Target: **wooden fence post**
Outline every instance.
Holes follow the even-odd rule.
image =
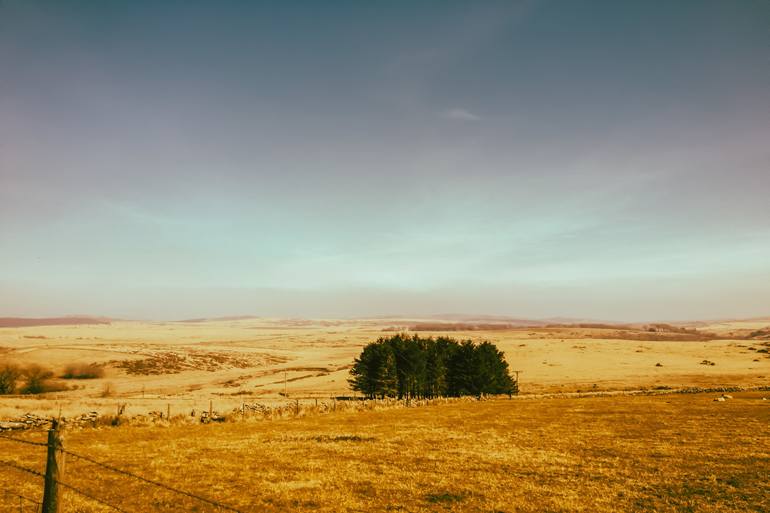
[[[44,485],[44,489],[42,509],[42,513],[59,513],[59,493],[58,486],[60,479],[60,465],[63,466],[63,455],[61,452],[63,448],[63,441],[59,429],[59,424],[55,419],[52,423],[52,427],[48,432],[47,457]],[[62,462],[58,461],[61,454]]]

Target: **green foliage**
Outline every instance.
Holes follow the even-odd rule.
[[[395,354],[383,339],[368,345],[364,349],[351,370],[351,378],[348,380],[352,388],[372,397],[394,396],[398,389],[398,380]]]
[[[502,352],[493,344],[486,342],[475,344],[469,340],[461,342],[447,337],[427,338],[398,334],[388,338],[381,338],[365,347],[354,363],[349,381],[351,388],[370,397],[432,397],[515,393],[515,384],[508,373],[508,365]]]

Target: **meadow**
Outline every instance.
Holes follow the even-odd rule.
[[[579,398],[467,400],[419,407],[320,414],[285,420],[254,420],[208,425],[172,423],[154,427],[127,426],[66,432],[65,447],[72,451],[216,500],[241,511],[289,512],[294,511],[399,511],[540,512],[689,511],[708,512],[770,511],[770,401],[761,399],[770,393],[734,393],[734,399],[715,403],[713,394],[684,394]],[[67,454],[64,481],[130,511],[217,511],[212,507],[114,473]],[[45,448],[0,440],[3,458],[42,470]],[[2,486],[33,498],[40,495],[40,478],[6,468],[0,475]],[[64,490],[64,511],[104,511],[108,509]],[[27,433],[26,440],[42,440],[43,433]],[[6,503],[4,511],[18,511]]]
[[[278,404],[297,399],[312,404],[317,399],[350,394],[347,381],[353,360],[368,342],[411,328],[423,336],[446,335],[461,339],[488,340],[496,344],[505,354],[511,370],[520,371],[521,393],[540,393],[667,388],[762,385],[770,383],[769,335],[761,331],[770,325],[770,318],[662,328],[591,325],[516,326],[509,323],[429,321],[417,319],[303,320],[249,318],[174,322],[142,322],[114,321],[110,323],[0,328],[0,363],[45,366],[61,377],[71,365],[103,365],[103,372],[97,379],[57,380],[58,384],[70,390],[38,396],[0,396],[0,420],[15,418],[25,413],[72,416],[91,411],[106,415],[114,413],[119,405],[124,405],[129,416],[169,410],[174,414],[208,410],[210,402],[223,414],[248,403]]]
[[[93,420],[65,427],[63,483],[80,491],[62,490],[62,511],[229,511],[247,512],[332,511],[608,512],[615,511],[770,511],[770,364],[767,319],[673,326],[545,325],[525,326],[428,320],[380,319],[348,321],[310,321],[263,319],[231,319],[167,323],[117,322],[112,323],[0,328],[0,359],[16,365],[41,365],[51,369],[64,391],[35,395],[0,395],[0,421],[15,420],[27,413],[45,417],[72,417],[93,410]],[[331,398],[351,394],[347,382],[350,367],[363,346],[376,338],[404,331],[492,341],[504,352],[512,370],[520,371],[521,393],[519,397],[401,402],[342,401]],[[33,511],[41,497],[45,452],[45,428],[0,433],[34,443],[26,444],[1,438],[0,511]],[[692,387],[746,389],[718,402],[719,393],[675,393]],[[210,500],[218,506],[136,479],[136,475]],[[202,423],[199,415],[210,407],[221,413],[224,423]],[[60,379],[74,369],[88,369],[90,379]],[[124,415],[115,423],[116,408],[124,407]],[[135,475],[100,466],[100,462]]]

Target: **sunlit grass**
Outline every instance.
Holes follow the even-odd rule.
[[[244,511],[538,511],[770,511],[770,401],[761,401],[762,393],[739,393],[730,401],[715,403],[713,394],[567,399],[500,400],[452,403],[415,408],[318,415],[296,419],[162,427],[121,427],[67,433],[66,447],[114,465],[221,501]],[[131,511],[164,511],[167,504],[192,510],[196,502],[122,478],[69,456],[65,479]],[[32,464],[42,462],[43,452],[3,441],[2,449]],[[34,479],[3,472],[1,479],[35,483]],[[69,499],[85,511],[101,509],[69,495]],[[214,510],[199,504],[200,511]]]

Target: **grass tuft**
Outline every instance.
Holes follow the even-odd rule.
[[[459,493],[441,492],[439,493],[435,493],[427,494],[425,498],[428,502],[433,503],[445,503],[462,502],[466,498],[466,494]]]

